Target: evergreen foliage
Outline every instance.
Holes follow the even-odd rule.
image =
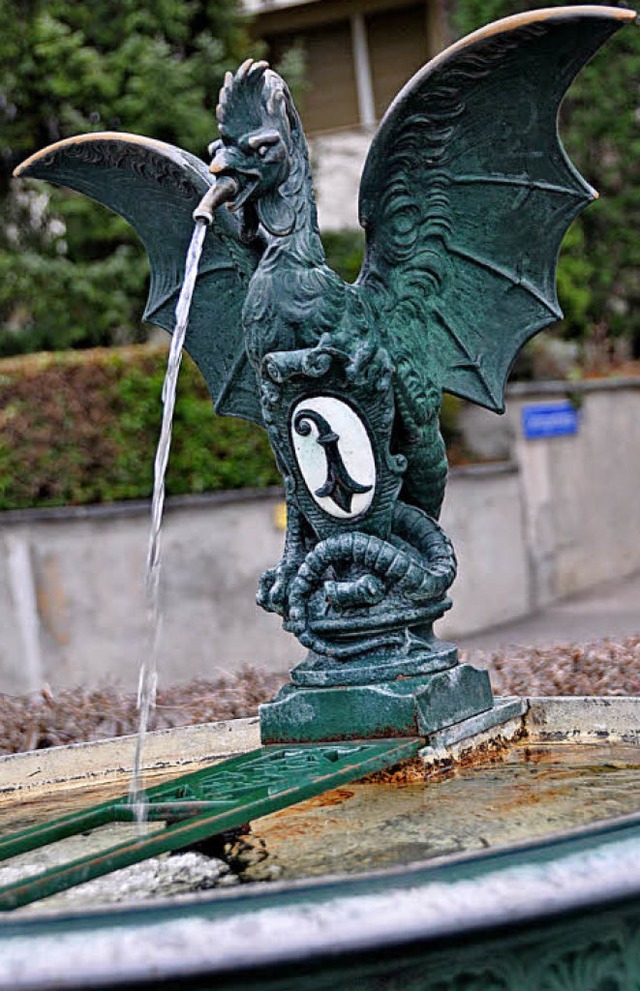
[[[213,110],[223,71],[249,55],[260,55],[260,45],[249,41],[236,0],[93,0],[89,5],[61,0],[0,0],[0,355],[34,350],[80,347],[143,339],[147,331],[140,323],[146,295],[147,263],[137,238],[124,222],[86,199],[41,184],[11,183],[11,170],[29,154],[47,144],[77,132],[107,129],[134,130],[203,153],[214,134]],[[586,340],[601,340],[606,332],[631,339],[640,355],[640,242],[635,233],[640,220],[640,131],[636,82],[640,68],[640,31],[628,26],[614,37],[572,87],[562,113],[562,136],[574,163],[603,196],[578,219],[565,239],[559,273],[560,298],[565,314],[562,333]],[[452,8],[455,34],[462,35],[495,18],[550,3],[545,0],[456,0]],[[326,237],[329,262],[349,280],[358,273],[361,235]],[[288,78],[298,99],[304,97],[304,50],[293,49],[278,67]]]
[[[364,231],[358,228],[324,232],[322,238],[326,253],[329,266],[348,282],[353,284],[359,273],[363,258],[364,250]]]
[[[638,81],[640,74],[640,31],[636,25],[621,29],[603,48],[573,84],[563,104],[560,131],[568,154],[581,173],[602,196],[574,222],[563,244],[558,277],[560,300],[564,313],[563,334],[581,339],[586,343],[599,341],[608,333],[616,337],[627,336],[636,355],[640,357],[640,239],[637,234],[640,224],[640,117]],[[453,18],[456,34],[463,35],[495,19],[535,8],[562,5],[548,0],[456,0]]]
[[[150,497],[153,481],[153,461],[160,428],[161,393],[167,357],[167,347],[146,345],[31,355],[0,360],[0,509],[82,504]],[[180,376],[167,487],[169,495],[282,484],[264,430],[236,418],[215,416],[204,381],[192,361],[185,356]]]
[[[215,134],[214,110],[224,71],[260,49],[248,39],[237,0],[93,0],[89,3],[70,3],[66,0],[0,0],[0,305],[0,354],[73,346],[78,347],[140,339],[148,269],[142,246],[126,223],[85,198],[38,183],[11,182],[11,171],[20,161],[43,146],[76,133],[100,130],[133,131],[176,144],[203,155]]]

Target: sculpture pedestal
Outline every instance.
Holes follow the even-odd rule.
[[[314,742],[366,738],[426,736],[474,716],[487,713],[487,726],[495,724],[493,697],[487,672],[453,662],[446,670],[366,684],[329,685],[325,687],[305,687],[295,684],[284,685],[274,700],[259,707],[262,744]]]

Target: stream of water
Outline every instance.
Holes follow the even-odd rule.
[[[161,428],[154,464],[154,485],[151,506],[151,518],[145,576],[145,587],[148,615],[148,648],[140,666],[138,689],[139,723],[130,789],[130,800],[134,807],[136,820],[142,828],[146,821],[147,807],[142,779],[143,748],[150,715],[156,701],[158,652],[161,639],[162,615],[160,602],[161,552],[161,531],[165,498],[165,480],[169,457],[178,377],[191,306],[207,225],[203,220],[198,220],[195,225],[186,259],[184,280],[176,307],[176,322],[172,337],[162,393],[163,410]]]

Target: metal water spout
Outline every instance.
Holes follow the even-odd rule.
[[[224,203],[231,201],[238,193],[240,188],[238,183],[231,177],[226,176],[217,180],[214,185],[209,188],[192,214],[195,223],[205,222],[209,226],[213,221],[214,212]]]

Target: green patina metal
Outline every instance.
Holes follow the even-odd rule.
[[[371,738],[425,736],[472,717],[479,731],[500,719],[486,673],[458,662],[456,646],[438,641],[432,627],[451,605],[447,593],[456,575],[456,555],[438,522],[448,467],[438,421],[442,395],[446,390],[501,413],[506,376],[518,350],[531,336],[561,317],[555,286],[556,257],[567,226],[596,195],[568,161],[556,131],[561,98],[576,74],[613,32],[636,15],[617,7],[571,7],[529,13],[491,25],[445,51],[417,73],[393,102],[371,144],[360,189],[360,216],[367,240],[362,272],[350,286],[327,267],[317,222],[307,147],[298,114],[284,81],[263,62],[248,61],[225,79],[217,112],[219,131],[210,167],[188,152],[148,138],[120,133],[94,133],[58,142],[28,159],[16,174],[55,182],[92,196],[131,222],[150,254],[152,277],[145,318],[172,332],[194,217],[209,222],[185,343],[208,383],[217,413],[245,417],[266,429],[285,483],[287,527],[283,560],[259,579],[258,603],[278,615],[309,652],[279,696],[260,710],[263,743],[315,743],[315,747],[268,748],[150,791],[151,817],[173,823],[159,833],[0,891],[0,907],[9,908],[155,854],[180,847],[417,753],[419,740]],[[3,841],[4,857],[102,823],[131,818],[133,809],[122,799]],[[358,736],[370,742],[336,743]]]
[[[147,793],[149,821],[167,823],[166,827],[138,839],[117,845],[97,855],[85,857],[0,889],[0,910],[10,910],[159,854],[177,850],[323,792],[346,782],[416,756],[423,743],[420,739],[363,741],[330,745],[268,747],[226,760],[212,767],[150,789]],[[123,797],[0,839],[0,862],[112,822],[133,822],[136,808]]]
[[[633,991],[640,982],[640,889],[637,870],[640,843],[638,815],[516,849],[496,851],[435,866],[418,866],[409,871],[377,872],[337,884],[335,877],[306,885],[278,886],[260,885],[202,900],[113,913],[75,914],[56,920],[6,918],[0,928],[1,961],[11,960],[14,944],[23,944],[20,959],[24,967],[25,945],[32,954],[51,953],[52,943],[63,940],[64,967],[56,960],[56,986],[64,987],[72,952],[80,943],[93,948],[108,932],[115,966],[129,948],[127,964],[109,976],[84,973],[68,987],[148,987],[172,989],[334,989],[343,985],[375,991],[407,988],[420,991]],[[240,963],[225,959],[225,953],[206,953],[209,946],[221,947],[234,929],[248,948]],[[174,954],[151,956],[141,969],[138,964],[153,945],[172,938]],[[612,889],[607,893],[595,886],[586,899],[578,888],[608,873]],[[349,918],[343,903],[349,902],[361,927],[340,940],[340,929]],[[408,901],[423,913],[423,924],[402,926]],[[296,929],[316,920],[315,941],[305,946]],[[14,989],[17,969],[0,974],[1,987]],[[53,987],[50,972],[44,981],[31,980],[29,988]],[[534,901],[531,895],[540,881],[548,900]],[[454,907],[443,925],[437,923],[446,906]],[[376,925],[377,937],[372,941],[370,929]],[[195,947],[201,952],[194,966]],[[188,943],[190,922],[195,923]]]
[[[31,157],[17,172],[84,191],[126,218],[140,234],[151,258],[152,280],[145,318],[171,331],[194,216],[210,220],[186,343],[208,383],[217,412],[247,418],[265,427],[284,478],[288,519],[283,560],[260,577],[258,603],[278,615],[310,653],[273,705],[261,708],[263,743],[426,732],[492,709],[491,693],[485,674],[458,665],[456,648],[435,639],[431,625],[451,606],[447,593],[457,573],[454,551],[438,522],[448,468],[438,417],[444,389],[501,413],[506,375],[520,347],[534,334],[561,317],[555,286],[556,257],[567,226],[596,194],[569,163],[557,135],[557,116],[562,97],[578,71],[611,34],[635,15],[614,7],[573,7],[531,12],[491,25],[441,53],[411,79],[389,108],[371,144],[360,188],[360,218],[366,233],[366,255],[357,283],[346,285],[326,264],[317,222],[309,159],[301,122],[285,83],[266,63],[249,60],[225,80],[217,110],[220,138],[211,146],[212,166],[177,148],[133,134],[96,133],[65,140]]]

